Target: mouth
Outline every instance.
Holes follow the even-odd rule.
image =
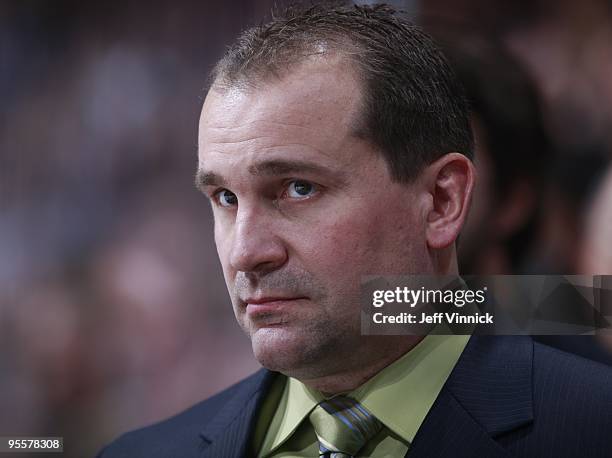
[[[269,326],[279,326],[288,321],[288,311],[303,301],[308,299],[305,297],[262,297],[260,298],[249,298],[244,300],[246,311],[246,315],[255,322]]]

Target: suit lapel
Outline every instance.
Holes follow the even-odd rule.
[[[420,457],[427,458],[434,457],[438,458],[490,457],[510,457],[508,453],[503,450],[469,414],[447,390],[443,390],[416,436],[406,457],[411,458]]]
[[[498,435],[525,426],[533,420],[532,392],[532,371],[533,341],[527,337],[499,336],[473,336],[417,434],[406,457],[457,457],[480,456],[505,457],[510,455],[493,439]]]
[[[257,418],[257,413],[268,389],[277,374],[266,370],[262,369],[255,376],[251,383],[242,389],[219,411],[217,416],[209,423],[201,433],[204,443],[201,458],[242,457],[249,456],[249,444]]]

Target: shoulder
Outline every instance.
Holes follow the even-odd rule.
[[[580,406],[588,405],[597,410],[595,412],[591,411],[592,416],[602,408],[612,408],[612,367],[536,342],[534,342],[533,364],[534,392],[542,392],[540,399],[551,402],[555,399],[560,403],[576,408],[575,412],[581,411]],[[534,400],[537,404],[537,396]],[[608,411],[612,414],[612,410]]]
[[[134,458],[145,457],[149,458],[173,456],[179,456],[184,457],[197,456],[202,444],[201,432],[213,419],[231,403],[242,397],[246,398],[256,392],[269,372],[261,370],[219,393],[166,420],[124,434],[109,444],[98,454],[96,458]]]
[[[533,421],[530,434],[524,437],[524,444],[530,444],[528,449],[535,451],[537,456],[612,456],[612,438],[610,434],[612,427],[612,368],[608,366],[535,342],[534,346],[533,371]]]
[[[449,389],[466,411],[504,448],[515,456],[529,457],[552,456],[558,457],[581,456],[612,457],[612,437],[609,432],[612,428],[612,368],[534,341],[528,336],[473,336],[449,379]]]

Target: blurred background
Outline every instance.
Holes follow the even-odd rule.
[[[2,0],[0,12],[0,435],[63,435],[66,457],[89,457],[117,434],[171,416],[258,369],[248,342],[235,323],[214,247],[211,213],[207,201],[194,189],[198,118],[210,68],[240,31],[268,16],[274,0],[211,2],[103,2]],[[612,5],[607,0],[545,1],[430,0],[394,2],[439,40],[465,84],[472,104],[480,178],[472,212],[460,244],[462,273],[612,274]],[[606,363],[612,362],[612,345],[592,337],[543,338],[546,342]]]

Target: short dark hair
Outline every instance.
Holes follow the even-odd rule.
[[[462,87],[443,54],[430,37],[406,18],[405,14],[387,5],[339,5],[335,3],[324,3],[307,7],[293,6],[274,16],[271,22],[245,30],[214,68],[211,77],[214,87],[256,86],[258,82],[285,75],[294,65],[313,55],[322,55],[329,51],[341,53],[353,64],[363,85],[363,111],[356,134],[379,148],[387,161],[393,179],[400,182],[409,182],[419,174],[423,168],[448,152],[460,152],[471,159],[473,155],[473,140],[467,104]]]

